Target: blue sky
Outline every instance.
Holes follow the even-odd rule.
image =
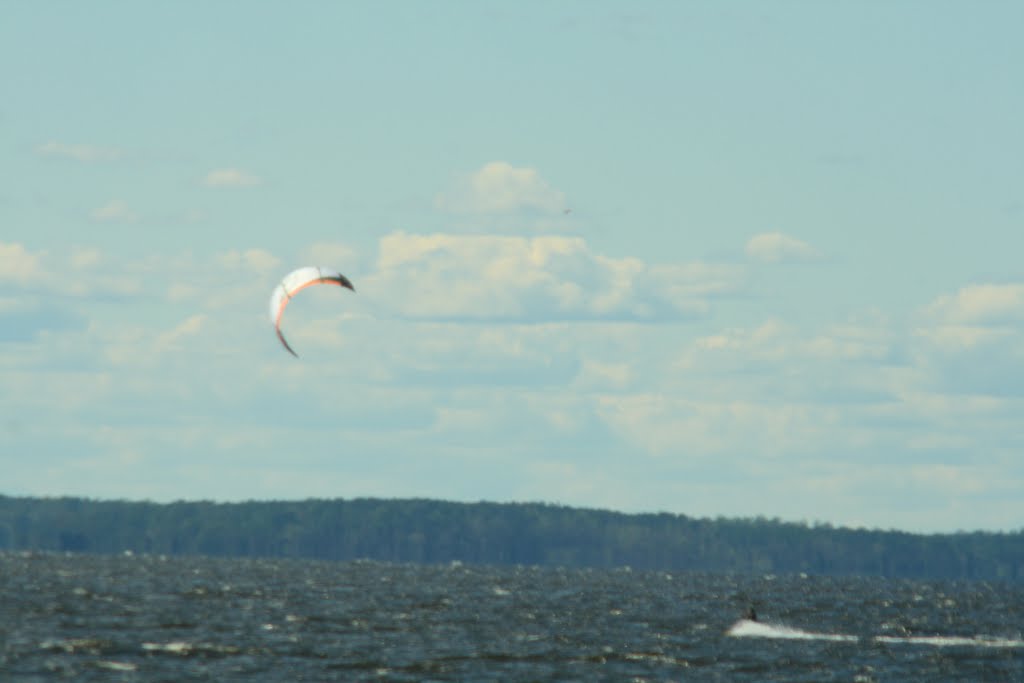
[[[0,30],[0,450],[3,493],[159,500],[228,500],[366,496],[550,502],[627,511],[667,511],[699,516],[754,516],[917,531],[1019,528],[1024,511],[1024,154],[1023,5],[1011,2],[564,2],[544,3],[8,3]],[[333,266],[350,277],[358,293],[312,288],[293,301],[283,322],[299,361],[280,348],[265,314],[270,292],[285,273],[306,264]]]

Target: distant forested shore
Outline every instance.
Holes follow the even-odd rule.
[[[928,535],[783,522],[770,519],[698,519],[676,514],[630,514],[537,503],[463,503],[418,499],[344,499],[237,503],[189,502],[164,503],[0,496],[0,550],[33,550],[66,552],[309,558],[331,560],[373,559],[386,562],[508,564],[606,568],[627,566],[640,570],[856,575],[907,578],[1024,580],[1024,530],[1010,533],[968,532]]]

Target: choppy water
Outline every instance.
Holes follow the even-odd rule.
[[[0,553],[0,681],[13,681],[839,681],[1024,681],[1024,585],[778,576],[748,577],[650,572],[404,565],[302,561]],[[758,623],[736,620],[751,601],[762,615]]]

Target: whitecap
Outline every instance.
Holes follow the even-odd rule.
[[[134,664],[126,662],[109,661],[102,660],[94,662],[93,665],[97,668],[114,671],[129,672],[136,671],[138,667]]]
[[[855,642],[859,640],[858,636],[847,634],[840,634],[806,631],[781,625],[742,619],[728,629],[727,635],[735,637],[753,637],[783,639],[823,640],[847,642]]]
[[[173,641],[166,643],[160,643],[146,642],[142,644],[142,649],[147,651],[156,652],[164,652],[181,655],[187,655],[194,649],[193,645],[184,641]]]

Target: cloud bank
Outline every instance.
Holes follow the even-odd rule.
[[[131,494],[162,499],[201,496],[229,498],[404,494],[495,499],[546,499],[582,505],[720,515],[724,500],[736,514],[776,514],[800,520],[826,508],[834,522],[955,529],[960,505],[990,526],[1007,528],[1022,510],[1010,493],[1024,484],[1019,417],[1024,401],[1024,317],[1019,315],[1023,283],[975,284],[935,297],[905,321],[874,314],[807,325],[764,311],[760,318],[726,324],[718,319],[749,286],[743,264],[659,263],[598,253],[582,238],[395,233],[382,237],[375,258],[352,273],[358,294],[304,292],[290,307],[285,331],[304,357],[298,363],[279,348],[263,309],[289,257],[257,246],[202,256],[183,252],[124,262],[91,247],[41,252],[17,243],[0,243],[0,278],[12,288],[0,300],[1,379],[11,390],[0,405],[14,420],[45,413],[50,427],[18,435],[17,448],[39,454],[41,467],[12,470],[11,486],[30,492],[44,485],[92,495],[117,494],[108,482],[133,481]],[[323,242],[300,249],[329,259],[353,257],[354,247]],[[943,491],[943,497],[921,495],[915,510],[898,509],[907,492],[892,484]],[[424,463],[449,477],[405,476]],[[61,269],[73,269],[77,289],[69,292]],[[96,472],[94,489],[71,473]],[[551,482],[552,471],[570,479]]]
[[[742,276],[734,267],[687,263],[679,266],[652,266],[633,258],[613,258],[592,252],[583,238],[556,236],[532,237],[436,234],[423,236],[396,232],[381,239],[377,271],[366,279],[367,289],[376,292],[391,311],[415,319],[468,319],[497,321],[610,320],[654,321],[689,319],[707,314],[710,296],[739,290]]]

